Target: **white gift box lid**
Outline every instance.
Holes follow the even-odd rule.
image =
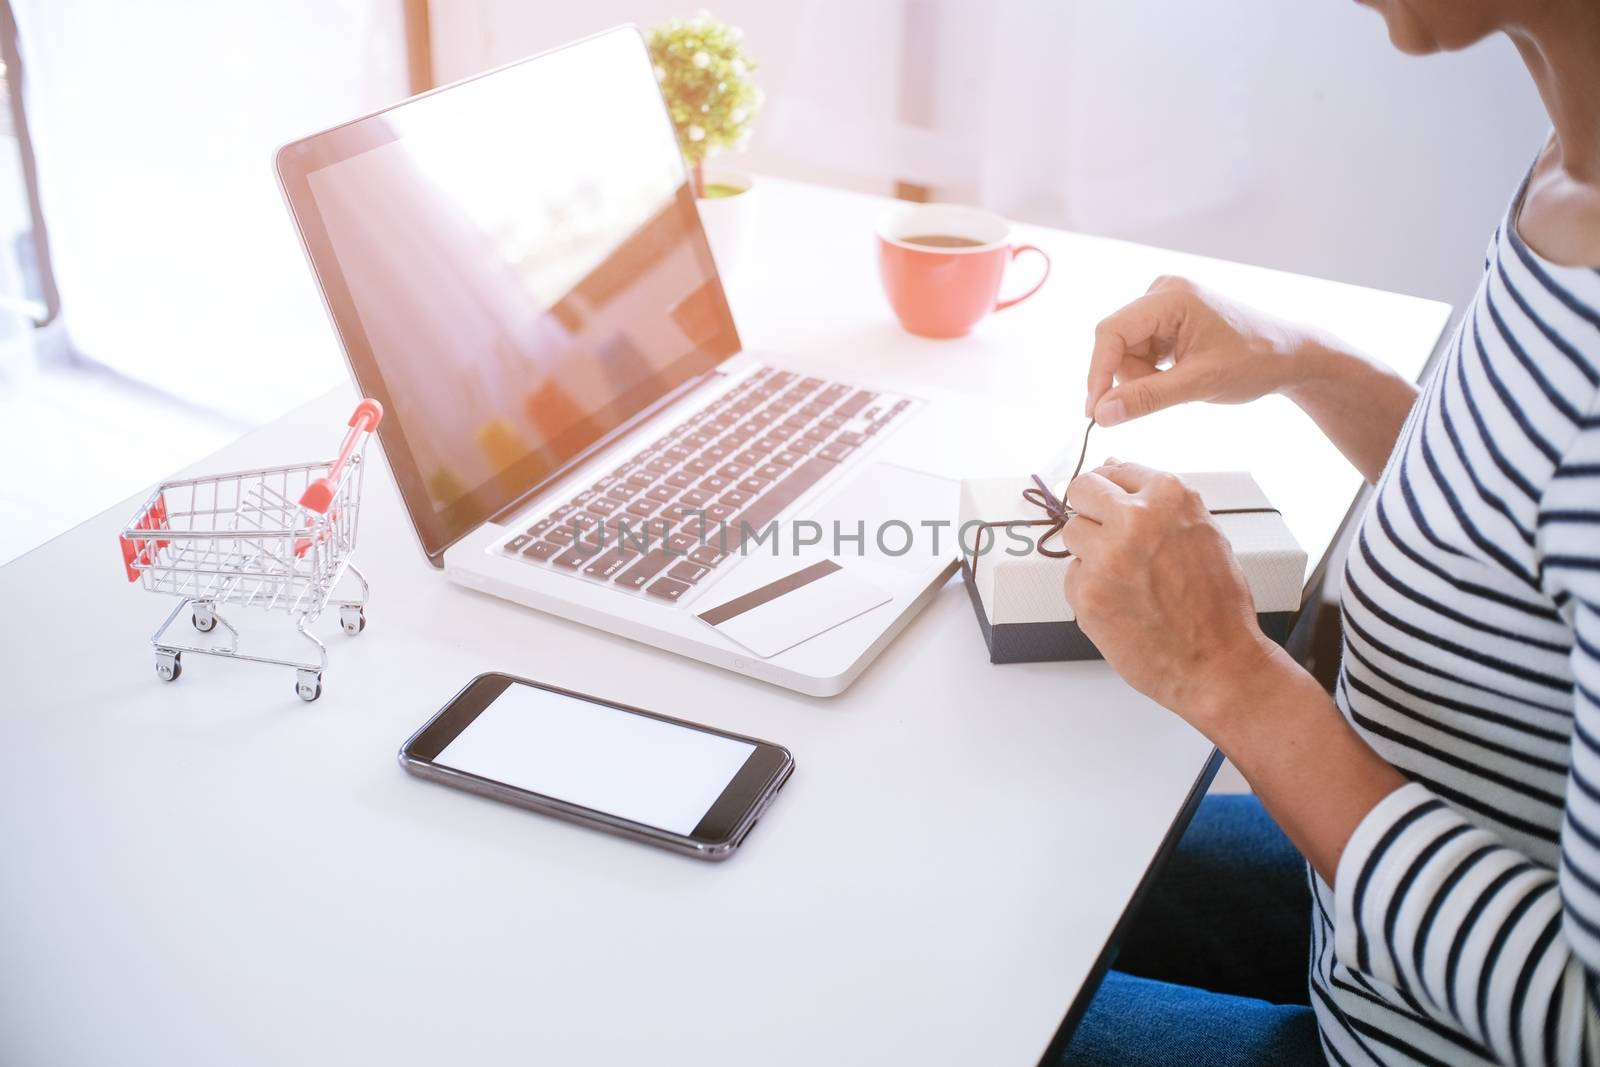
[[[1030,476],[966,479],[962,484],[958,526],[963,554],[987,617],[994,624],[1072,621],[1075,616],[1064,595],[1064,577],[1071,558],[1057,558],[1024,549],[1049,528],[1045,525],[979,530],[977,523],[1005,524],[1048,519],[1043,510],[1022,498],[1023,490],[1034,486]],[[1234,549],[1259,614],[1300,610],[1308,557],[1249,472],[1206,472],[1180,475],[1184,482],[1197,491]],[[986,544],[987,548],[975,556],[974,548]]]

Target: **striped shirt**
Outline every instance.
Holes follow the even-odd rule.
[[[1491,241],[1480,286],[1400,435],[1349,553],[1343,584],[1344,650],[1336,704],[1362,737],[1410,780],[1367,814],[1345,847],[1332,889],[1315,876],[1310,991],[1328,1060],[1336,1064],[1600,1063],[1600,471],[1600,270],[1554,265],[1529,248],[1515,230],[1525,182]]]

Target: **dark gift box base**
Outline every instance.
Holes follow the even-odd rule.
[[[1099,659],[1100,654],[1075,621],[992,624],[987,617],[968,562],[965,558],[960,565],[964,581],[993,663],[1016,663]],[[1292,611],[1258,613],[1258,621],[1265,635],[1280,645],[1285,642],[1298,614]]]

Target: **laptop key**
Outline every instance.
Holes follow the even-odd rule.
[[[783,478],[774,483],[771,489],[760,497],[739,516],[737,525],[742,530],[746,525],[756,532],[777,517],[787,506],[838,466],[835,462],[819,457],[812,457],[793,469]]]
[[[676,601],[691,588],[687,583],[670,578],[660,578],[646,590],[647,594],[669,601]]]
[[[596,554],[590,548],[575,545],[552,560],[553,565],[560,568],[571,570],[575,570],[585,565]]]
[[[769,480],[757,477],[750,477],[738,483],[737,489],[743,492],[753,495],[758,494],[768,486]]]
[[[504,550],[510,553],[518,553],[533,540],[533,535],[529,533],[524,533],[516,536],[504,546]]]
[[[751,450],[747,450],[738,454],[735,458],[735,462],[746,467],[752,467],[760,464],[765,457],[762,453]]]
[[[717,470],[717,475],[725,479],[731,480],[741,478],[748,470],[748,466],[735,463],[727,463]]]
[[[625,588],[636,590],[643,587],[647,582],[672,562],[674,558],[661,548],[654,548],[613,579],[616,584]]]
[[[665,507],[660,514],[662,519],[674,522],[682,522],[701,513],[701,509],[680,502],[671,504]]]
[[[574,533],[570,527],[563,525],[551,528],[544,536],[545,541],[561,546],[571,545],[574,539]]]
[[[866,440],[860,433],[846,431],[838,434],[835,438],[836,442],[853,448],[861,445]]]
[[[799,462],[803,458],[800,454],[788,449],[786,449],[771,456],[771,465],[779,467],[789,467]]]
[[[687,489],[693,484],[694,476],[685,470],[679,470],[668,476],[665,480],[665,484],[680,489]]]
[[[835,442],[827,445],[818,450],[816,454],[819,457],[836,461],[840,461],[847,457],[854,449],[846,445]]]
[[[629,504],[625,510],[630,514],[642,518],[646,518],[654,514],[659,506],[659,502],[642,497]]]
[[[671,524],[659,519],[652,519],[641,522],[631,522],[619,532],[615,542],[617,547],[628,549],[637,555],[642,554],[664,542],[671,529]]]
[[[754,477],[770,481],[782,476],[784,472],[783,467],[775,464],[766,464],[759,467],[754,473]]]
[[[564,546],[548,540],[534,541],[522,551],[522,555],[541,561],[546,561],[562,551]]]
[[[638,553],[622,548],[612,548],[594,559],[589,565],[584,568],[584,573],[597,578],[608,579],[627,566],[630,562],[638,557]]]
[[[622,505],[618,500],[607,495],[591,500],[585,507],[586,512],[602,517],[608,516]]]
[[[726,492],[719,498],[719,502],[736,507],[743,507],[753,498],[753,494],[745,492],[739,489],[734,489]]]
[[[706,516],[714,522],[725,523],[737,513],[737,508],[726,504],[719,503],[710,505],[705,511]]]
[[[674,499],[677,494],[675,489],[671,486],[667,485],[658,485],[647,492],[645,496],[650,499],[662,503],[666,503]]]
[[[712,463],[706,459],[697,457],[684,464],[683,470],[693,475],[702,475],[708,472],[712,469]]]
[[[711,493],[717,493],[729,487],[732,483],[730,479],[719,474],[707,476],[700,481],[699,487]]]
[[[682,493],[679,499],[682,504],[692,508],[699,508],[710,502],[712,494],[702,489],[689,489]]]
[[[691,584],[697,582],[709,572],[710,568],[685,560],[674,565],[668,572],[668,577],[680,581]]]
[[[668,552],[677,556],[686,556],[697,544],[696,538],[684,532],[680,531],[670,535],[665,543],[665,547]]]
[[[708,544],[696,548],[688,554],[688,559],[707,568],[714,567],[728,556],[727,552],[720,550],[715,544]]]

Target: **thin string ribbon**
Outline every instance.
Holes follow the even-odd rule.
[[[1045,543],[1050,537],[1060,533],[1075,511],[1053,494],[1039,475],[1031,475],[1034,486],[1023,490],[1022,495],[1027,502],[1043,510],[1049,519],[1049,528],[1037,539],[1036,547],[1040,554],[1052,558],[1069,558],[1072,554],[1069,550],[1048,547]],[[1069,483],[1081,473],[1086,457],[1090,433],[1095,425],[1095,420],[1091,417],[1085,430],[1078,460]]]
[[[1021,495],[1026,502],[1042,511],[1045,517],[1035,520],[1013,520],[1009,522],[991,522],[978,524],[985,529],[1016,525],[1048,527],[1034,544],[1040,555],[1057,559],[1070,558],[1073,554],[1064,548],[1051,548],[1044,543],[1051,537],[1061,532],[1066,524],[1076,513],[1064,499],[1057,498],[1039,475],[1031,475],[1033,485],[1023,489]],[[1276,507],[1260,507],[1218,508],[1208,509],[1211,515],[1266,514],[1281,514]],[[1096,424],[1092,417],[1085,429],[1079,457],[1069,482],[1080,475],[1086,459],[1089,436]],[[976,577],[976,562],[978,553],[974,553],[973,572]]]
[[[1074,513],[1063,500],[1056,498],[1038,475],[1032,475],[1034,487],[1025,488],[1021,494],[1027,502],[1043,510],[1049,518],[1048,528],[1040,535],[1035,544],[1036,550],[1042,555],[1052,558],[1067,558],[1073,554],[1064,548],[1049,547],[1046,543],[1049,538],[1061,532]]]

